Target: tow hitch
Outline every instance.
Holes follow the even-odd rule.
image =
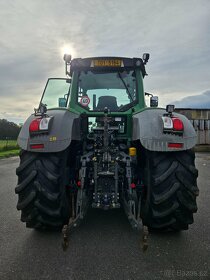
[[[63,251],[66,251],[69,245],[69,236],[71,229],[76,227],[77,226],[76,219],[74,219],[71,217],[68,224],[64,225],[62,230],[63,238],[62,245]],[[149,232],[147,226],[143,226],[142,230],[142,237],[141,246],[144,253],[148,248],[148,240]]]
[[[76,200],[74,195],[72,195],[71,200],[71,215],[68,224],[66,224],[63,226],[62,233],[63,237],[62,244],[63,251],[66,251],[69,245],[69,236],[72,230],[78,226],[82,219],[83,218],[79,216],[81,215],[76,215],[75,211],[77,203],[78,203],[78,196]],[[144,225],[143,225],[142,221],[140,217],[141,199],[140,197],[139,199],[139,203],[138,208],[137,219],[134,221],[137,223],[133,223],[134,228],[141,232],[142,232],[141,239],[141,247],[144,253],[148,248],[148,238],[149,234],[148,227]]]

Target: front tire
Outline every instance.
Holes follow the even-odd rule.
[[[14,191],[18,194],[17,210],[21,210],[21,221],[26,223],[26,227],[40,229],[46,228],[51,229],[56,229],[61,227],[64,223],[68,221],[69,211],[68,199],[65,186],[65,171],[67,159],[66,153],[62,152],[58,153],[34,153],[25,151],[21,151],[20,156],[20,165],[15,172],[18,176],[18,184]]]
[[[194,164],[195,157],[194,152],[190,150],[185,151],[175,152],[147,152],[147,156],[146,158],[147,164],[145,181],[146,189],[146,197],[143,204],[143,223],[152,229],[171,230],[176,231],[188,229],[188,225],[193,223],[193,213],[197,212],[196,196],[198,196],[199,192],[197,185],[198,172]]]

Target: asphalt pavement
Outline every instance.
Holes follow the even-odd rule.
[[[64,253],[61,247],[61,232],[39,232],[30,229],[26,229],[24,224],[20,221],[20,213],[16,209],[17,197],[14,192],[17,181],[15,170],[19,163],[19,158],[0,159],[0,280],[40,280],[44,279],[57,280],[63,279],[76,280],[101,280],[105,279],[128,280],[141,279],[145,280],[162,279],[210,279],[210,153],[196,153],[196,164],[199,171],[198,185],[200,189],[200,195],[198,199],[198,212],[194,217],[195,222],[188,231],[184,231],[180,233],[150,234],[149,239],[149,247],[146,252],[142,252],[140,244],[140,234],[132,230],[122,210],[105,211],[90,210],[82,225],[71,234],[69,249]]]

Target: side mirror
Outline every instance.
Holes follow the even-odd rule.
[[[158,96],[152,96],[150,99],[150,107],[158,107]]]
[[[150,54],[148,53],[144,53],[142,58],[145,65],[147,63],[150,57]]]
[[[66,102],[67,102],[66,98],[60,98],[58,99],[59,105],[59,107],[66,107]]]

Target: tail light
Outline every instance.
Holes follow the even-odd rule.
[[[52,117],[47,117],[45,118],[39,118],[32,120],[32,121],[29,126],[29,130],[30,134],[34,134],[45,133],[49,131],[50,124],[52,119]]]
[[[30,133],[37,132],[39,131],[39,127],[41,119],[36,119],[32,120],[31,124],[30,122],[29,131]]]
[[[80,187],[81,187],[81,181],[77,181],[77,186]]]
[[[130,186],[133,190],[134,189],[136,188],[136,184],[135,183],[131,183]]]
[[[176,131],[183,131],[184,130],[184,126],[182,120],[178,119],[180,118],[172,117],[173,126],[173,130]]]
[[[182,121],[182,120],[177,117],[164,116],[162,117],[163,125],[163,131],[167,133],[168,131],[168,133],[183,134],[184,129],[184,125]]]

